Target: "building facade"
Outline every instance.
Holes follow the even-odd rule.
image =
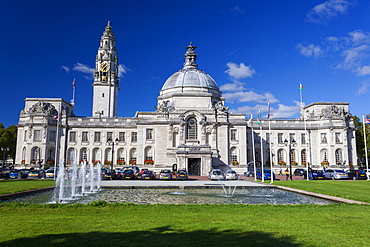
[[[355,132],[353,121],[348,109],[348,103],[328,102],[313,103],[304,107],[300,119],[276,119],[257,121],[249,121],[244,114],[231,113],[225,105],[225,100],[215,80],[205,72],[198,69],[196,47],[190,43],[185,52],[183,68],[169,77],[164,83],[158,97],[155,112],[137,112],[134,117],[117,117],[118,92],[119,88],[118,67],[118,56],[115,37],[109,22],[101,38],[96,58],[93,88],[92,117],[79,117],[74,115],[74,105],[59,98],[26,98],[25,108],[21,111],[18,126],[16,164],[36,164],[49,165],[56,161],[64,160],[67,164],[76,158],[78,162],[85,161],[94,164],[98,162],[107,165],[113,164],[116,168],[133,164],[155,168],[171,167],[175,163],[178,169],[185,169],[194,175],[207,175],[212,168],[228,169],[236,165],[244,166],[254,160],[259,164],[269,165],[271,159],[274,166],[292,161],[299,165],[308,162],[314,166],[327,165],[349,166],[357,164]]]

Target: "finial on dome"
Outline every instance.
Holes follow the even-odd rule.
[[[112,29],[111,25],[110,27],[110,22],[109,20],[105,29],[107,31],[111,31]]]
[[[199,66],[196,63],[197,54],[195,53],[195,49],[198,47],[193,46],[193,42],[190,42],[189,46],[186,47],[187,50],[184,56],[185,58],[184,68],[196,68]]]

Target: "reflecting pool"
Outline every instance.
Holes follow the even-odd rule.
[[[62,201],[61,203],[79,203],[86,204],[92,201],[100,200],[112,203],[118,202],[122,202],[140,204],[317,204],[321,205],[334,203],[334,202],[322,199],[286,191],[275,188],[250,188],[246,187],[242,188],[237,187],[232,196],[227,194],[222,188],[185,188],[181,189],[167,188],[137,188],[103,189],[97,192],[89,193],[85,196],[77,197],[73,200]],[[46,203],[51,203],[53,200],[53,192],[44,192],[35,195],[23,197],[11,200],[9,202]]]

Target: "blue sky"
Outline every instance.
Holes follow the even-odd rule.
[[[0,29],[2,36],[0,40],[0,83],[1,93],[0,122],[6,126],[17,124],[19,113],[24,107],[24,99],[28,97],[56,97],[70,101],[72,94],[72,81],[76,78],[75,114],[79,116],[91,116],[92,102],[92,74],[99,41],[106,24],[110,21],[116,37],[120,63],[125,70],[121,75],[118,116],[133,117],[136,111],[153,111],[161,88],[167,78],[183,66],[185,48],[191,40],[197,49],[199,68],[211,75],[220,87],[231,111],[248,114],[267,111],[267,102],[271,103],[273,118],[298,118],[300,99],[299,84],[303,83],[303,103],[308,104],[315,102],[349,102],[351,114],[358,116],[369,113],[370,59],[370,2],[347,0],[291,0],[277,1],[269,0],[219,1],[209,0],[189,1],[155,0],[89,1],[71,0],[55,1],[14,0],[0,2]]]

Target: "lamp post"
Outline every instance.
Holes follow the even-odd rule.
[[[292,145],[295,146],[296,142],[293,138],[289,143],[287,139],[286,138],[284,142],[285,146],[288,146],[288,157],[289,167],[290,171],[289,172],[290,180],[292,180],[292,171],[291,156],[291,151],[292,151],[291,149]]]
[[[6,153],[7,152],[11,149],[8,147],[1,147],[1,150],[3,153],[2,166],[4,169]]]
[[[107,139],[107,140],[109,147],[111,144],[112,148],[112,157],[111,170],[113,173],[113,169],[114,155],[114,148],[115,144],[117,144],[119,140],[118,139],[117,137],[115,141],[111,141],[113,140],[110,138]]]

